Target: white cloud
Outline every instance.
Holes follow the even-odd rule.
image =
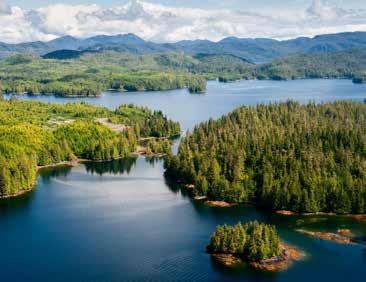
[[[105,8],[97,4],[85,5],[55,4],[37,9],[26,11],[18,7],[10,7],[0,0],[0,41],[9,42],[18,42],[38,40],[49,40],[64,35],[70,35],[78,37],[86,37],[101,34],[110,34],[133,33],[145,39],[160,42],[171,42],[188,39],[202,39],[219,40],[227,36],[248,37],[269,37],[282,39],[300,36],[312,36],[317,34],[347,31],[366,30],[366,10],[347,10],[325,4],[322,0],[314,0],[308,9],[294,11],[292,10],[278,12],[268,15],[222,9],[218,10],[208,10],[193,8],[183,8],[172,7],[135,0],[131,1],[127,4],[109,8]]]

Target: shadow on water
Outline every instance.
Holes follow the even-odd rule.
[[[136,163],[137,157],[127,157],[120,159],[111,161],[103,162],[86,162],[84,163],[86,170],[87,173],[94,174],[102,175],[105,174],[110,174],[117,175],[126,173],[129,174],[135,165]]]
[[[56,167],[42,168],[39,172],[40,177],[45,183],[49,183],[51,179],[58,177],[65,177],[71,173],[72,167],[70,166],[58,166],[60,167]]]
[[[187,198],[191,198],[192,195],[191,194],[188,190],[184,188],[182,184],[177,183],[176,179],[175,179],[164,173],[164,177],[165,183],[171,192],[176,193],[180,193],[183,197]]]
[[[154,167],[155,165],[159,163],[163,163],[164,157],[157,157],[151,156],[153,157],[147,156],[146,155],[145,159],[147,163]]]
[[[17,210],[22,210],[28,207],[30,207],[32,201],[34,197],[35,191],[31,191],[19,196],[14,198],[4,199],[0,199],[0,217],[3,216],[5,217],[8,213],[13,213]]]

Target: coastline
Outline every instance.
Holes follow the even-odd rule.
[[[17,193],[9,195],[4,196],[0,196],[0,200],[2,200],[14,198],[27,194],[30,192],[34,191],[34,187],[36,186],[33,186],[32,188],[24,190],[18,191]]]
[[[353,238],[351,230],[338,230],[337,233],[327,232],[310,231],[302,229],[297,229],[295,230],[301,234],[311,237],[326,241],[331,241],[340,244],[344,244],[346,245],[360,243]],[[342,231],[347,231],[347,236],[344,232]]]
[[[347,217],[362,221],[366,221],[366,214],[339,214],[330,212],[330,213],[325,212],[307,213],[301,213],[295,212],[288,210],[278,210],[274,212],[277,214],[287,216],[322,216]]]
[[[170,91],[179,90],[187,90],[187,91],[192,93],[201,94],[206,92],[206,90],[198,92],[195,91],[191,92],[189,86],[185,86],[185,87],[176,88],[174,87],[170,87],[166,89],[146,90],[147,89],[140,90],[136,90],[114,89],[104,89],[94,95],[57,95],[52,92],[53,93],[37,93],[31,94],[27,92],[17,93],[4,93],[5,95],[10,96],[25,96],[23,95],[32,96],[53,96],[63,98],[77,99],[78,98],[97,98],[101,97],[104,93],[113,92],[121,93],[121,94],[125,93],[148,92]],[[206,88],[207,86],[207,82],[211,80],[206,80]]]
[[[305,255],[304,253],[296,248],[285,243],[280,242],[281,252],[278,256],[271,258],[258,261],[249,261],[237,255],[232,254],[216,253],[208,253],[216,260],[221,264],[227,267],[233,267],[238,265],[247,263],[253,268],[265,271],[273,272],[282,271],[288,269],[293,262],[301,260]]]
[[[76,160],[69,161],[65,161],[42,166],[37,166],[37,172],[43,169],[48,168],[55,168],[64,166],[68,166],[72,167],[76,166],[82,162],[87,161],[89,160],[80,159],[76,159]]]
[[[325,212],[305,213],[301,213],[289,210],[271,210],[271,214],[272,213],[285,216],[324,216],[345,217],[352,218],[359,221],[366,221],[366,214],[339,214],[332,212]],[[232,203],[224,201],[218,201],[212,200],[206,196],[195,196],[191,195],[191,198],[195,201],[202,201],[209,206],[214,207],[220,207],[225,208],[234,206],[239,205],[254,205],[258,207],[262,207],[260,203],[250,201],[241,203]],[[192,192],[195,187],[195,184],[186,184],[183,180],[175,179],[176,183],[182,185],[188,192]]]
[[[55,168],[65,166],[74,167],[83,162],[88,160],[78,159],[77,160],[60,162],[61,163],[55,163],[43,166],[38,166],[37,165],[36,170],[37,175],[42,169],[51,168]],[[14,194],[4,196],[0,196],[0,200],[7,199],[15,198],[26,194],[31,192],[35,190],[36,183],[34,183],[32,187],[28,189],[21,190]]]
[[[75,167],[83,163],[90,162],[108,162],[110,161],[122,159],[129,156],[121,156],[121,157],[116,158],[112,159],[96,160],[86,159],[77,159],[70,161],[65,161],[57,163],[53,163],[48,165],[41,166],[37,166],[36,169],[37,175],[41,170],[49,168],[68,167]],[[4,196],[0,196],[0,200],[5,199],[15,198],[17,197],[28,193],[34,191],[36,183],[34,183],[33,187],[29,189],[21,190],[18,192],[14,194]],[[156,154],[144,154],[144,153],[137,150],[128,155],[132,157],[154,157],[159,158],[164,156],[167,155],[162,153]]]

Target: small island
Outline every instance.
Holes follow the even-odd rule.
[[[213,258],[224,265],[229,267],[246,262],[255,268],[268,271],[278,271],[287,269],[293,260],[298,260],[302,257],[302,253],[290,246],[281,242],[275,227],[270,225],[264,224],[255,221],[244,224],[239,223],[234,226],[225,225],[217,227],[214,233],[212,234],[210,243],[207,247],[207,252],[211,254]]]

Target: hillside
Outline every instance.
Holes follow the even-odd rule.
[[[349,79],[359,75],[366,71],[366,49],[361,49],[342,52],[316,52],[305,54],[298,54],[276,59],[271,63],[262,65],[256,68],[253,74],[256,77],[262,79],[276,79],[280,80],[287,79],[318,78],[345,78]]]

